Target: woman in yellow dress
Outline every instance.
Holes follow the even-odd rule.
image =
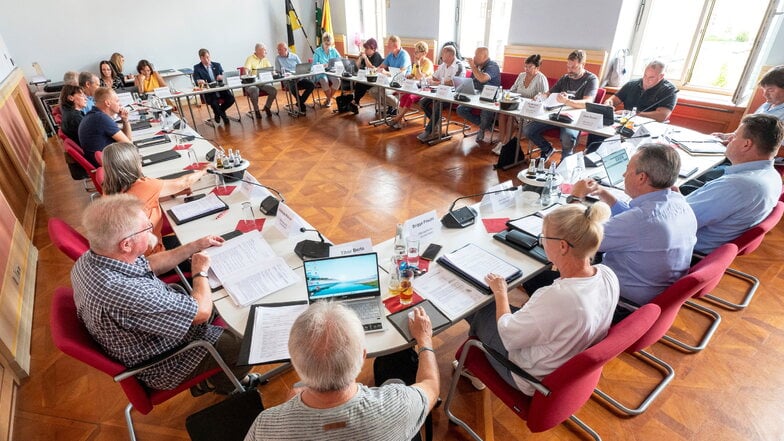
[[[159,73],[155,71],[152,65],[149,61],[142,59],[137,65],[137,70],[138,74],[135,79],[135,84],[139,93],[148,93],[153,92],[156,88],[163,87],[167,85]]]

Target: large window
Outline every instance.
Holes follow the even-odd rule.
[[[504,47],[507,43],[511,18],[512,0],[459,0],[457,41],[462,55],[468,57],[472,57],[476,48],[480,46],[486,46],[489,50],[490,58],[499,62],[503,59]]]
[[[362,50],[361,43],[370,38],[375,38],[378,42],[379,46],[379,50],[383,53],[386,31],[386,19],[385,15],[386,9],[383,0],[345,0],[347,40],[347,51],[351,54],[356,54]]]
[[[650,60],[659,59],[668,64],[667,77],[681,88],[730,95],[737,94],[748,82],[749,72],[757,67],[759,43],[763,40],[773,16],[772,11],[780,0],[642,0],[640,25],[635,35],[632,51],[635,55],[633,75],[641,76],[645,66]]]

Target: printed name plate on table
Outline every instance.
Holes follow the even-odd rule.
[[[167,98],[172,97],[172,94],[170,89],[166,86],[163,87],[155,88],[153,92],[153,94],[159,98]]]
[[[491,194],[484,195],[480,204],[480,211],[492,213],[511,207],[515,205],[515,199],[516,191],[509,190]],[[500,184],[494,186],[489,189],[488,192],[510,189],[513,187],[511,179]]]
[[[543,106],[542,102],[528,99],[524,101],[522,108],[522,115],[532,117],[539,115],[544,112]]]
[[[305,223],[293,210],[284,203],[282,201],[278,206],[278,210],[276,216],[275,228],[287,237],[295,236],[303,233],[300,229],[304,227]]]
[[[603,115],[596,113],[584,111],[579,116],[575,124],[576,127],[587,130],[599,130],[603,128]]]
[[[452,273],[439,266],[431,266],[431,270],[427,273],[414,279],[413,284],[414,290],[424,298],[433,302],[449,319],[454,320],[468,312],[476,305],[488,298],[479,291]]]
[[[431,211],[405,221],[403,227],[406,237],[411,238],[416,238],[422,242],[429,242],[436,234],[437,229],[440,229],[440,224],[436,216],[436,210]]]
[[[367,69],[358,69],[357,74],[357,79],[362,81],[366,81],[366,78],[368,71]]]
[[[377,77],[377,83],[384,86],[389,85],[390,81],[390,77],[384,74],[379,74]]]
[[[258,77],[260,82],[271,82],[274,80],[272,72],[261,72]]]
[[[227,86],[232,87],[233,87],[237,86],[241,84],[241,78],[238,76],[234,76],[230,77],[226,77],[226,82]]]
[[[132,94],[129,92],[121,92],[123,93],[118,93],[117,95],[119,99],[119,103],[121,107],[132,105],[134,101]]]
[[[453,94],[452,87],[450,86],[444,85],[440,85],[436,87],[436,95],[438,98],[447,99],[451,99],[453,98]]]
[[[266,296],[297,282],[299,278],[295,272],[287,265],[282,257],[277,256],[258,230],[253,230],[229,241],[224,242],[223,246],[209,248],[205,251],[211,258],[211,270],[222,284],[234,302],[239,306],[246,306]]]
[[[345,70],[345,68],[342,62],[340,63],[335,63],[334,68],[334,73],[337,75],[342,75]]]
[[[417,83],[416,80],[410,79],[406,79],[403,84],[402,88],[405,90],[412,91],[418,91]]]
[[[270,191],[263,187],[261,185],[255,177],[247,171],[245,172],[239,186],[239,191],[244,194],[250,199],[263,199],[271,195]],[[253,183],[257,184],[259,185],[254,185]]]
[[[480,95],[480,99],[486,101],[494,101],[499,88],[498,86],[486,85],[482,88],[482,91]]]
[[[311,73],[317,74],[326,72],[323,64],[313,64],[311,68]]]
[[[638,147],[642,144],[648,143],[652,142],[652,137],[650,132],[645,126],[641,125],[635,130],[633,135],[629,141],[636,147]]]
[[[329,257],[336,257],[359,254],[365,254],[373,251],[373,246],[370,238],[366,238],[342,244],[334,245],[329,248]]]

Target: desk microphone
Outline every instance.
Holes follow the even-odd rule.
[[[271,195],[266,197],[260,204],[260,210],[264,215],[275,216],[277,212],[279,204],[286,201],[282,194],[277,189],[255,182],[238,178],[234,180],[258,186],[273,192],[278,195],[279,199]],[[207,169],[207,173],[212,174],[223,174],[215,169]]]
[[[298,230],[303,233],[309,231],[316,232],[320,240],[318,241],[306,239],[301,241],[295,245],[294,250],[295,254],[303,260],[321,258],[329,256],[329,249],[333,244],[328,243],[317,229],[311,229],[302,227]]]
[[[450,207],[447,213],[442,218],[440,223],[447,228],[464,228],[474,224],[477,213],[473,208],[466,206],[456,210],[454,208],[457,202],[464,199],[510,191],[515,191],[519,189],[518,185],[513,187],[499,190],[492,191],[460,197],[455,200]]]
[[[552,114],[548,115],[550,120],[568,124],[571,124],[574,120],[570,115],[566,114],[561,115],[562,110],[564,109],[565,105],[562,104],[558,109],[557,113]],[[573,92],[572,99],[576,97],[577,93],[581,91],[581,90],[588,82],[584,82]]]
[[[655,109],[657,105],[661,104],[661,103],[670,98],[669,94],[658,100],[652,104],[641,110],[637,113],[628,119],[623,125],[619,126],[615,132],[625,138],[631,138],[634,134],[634,130],[631,128],[627,128],[626,124],[641,113]],[[672,95],[676,94],[681,90],[675,89]]]

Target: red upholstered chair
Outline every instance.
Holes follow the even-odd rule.
[[[450,407],[462,370],[467,369],[478,378],[506,405],[527,423],[528,428],[533,432],[542,432],[550,429],[569,419],[586,431],[595,439],[600,439],[599,435],[574,415],[591,396],[599,380],[603,366],[617,356],[646,333],[659,315],[660,311],[658,305],[648,304],[640,308],[624,320],[611,328],[605,338],[584,351],[579,353],[537,383],[533,383],[536,390],[533,396],[528,396],[507,384],[494,369],[487,359],[489,353],[483,343],[470,337],[457,352],[458,365],[453,375],[444,410],[450,421],[462,427],[476,440],[482,440],[471,428],[452,413]]]
[[[781,219],[784,212],[784,202],[779,201],[768,216],[761,222],[736,238],[731,242],[738,246],[737,256],[741,256],[749,254],[756,250],[762,242],[766,234],[774,228]],[[751,282],[751,286],[746,292],[740,303],[736,303],[710,294],[706,295],[705,298],[731,310],[737,310],[745,308],[749,305],[751,300],[760,284],[759,279],[754,275],[731,268],[727,268],[726,274]]]
[[[53,244],[62,252],[72,260],[75,261],[90,248],[87,239],[65,222],[58,218],[50,218],[48,222],[48,233]]]
[[[101,166],[103,165],[102,158],[103,153],[102,151],[98,151],[94,153],[95,159],[99,166]]]
[[[99,194],[103,194],[101,185],[96,178],[96,174],[97,168],[86,159],[83,155],[83,150],[68,137],[64,142],[65,149],[67,154],[83,168],[89,177],[95,189],[90,189],[85,185],[85,190],[91,192],[95,191]],[[95,197],[95,194],[91,195]]]
[[[136,441],[130,410],[135,409],[146,416],[157,405],[164,402],[204,380],[217,374],[229,376],[237,391],[245,390],[211,344],[201,340],[195,341],[173,352],[141,366],[130,369],[106,355],[102,348],[95,342],[78,318],[72,290],[60,287],[55,291],[50,312],[50,326],[53,341],[56,347],[66,354],[112,377],[122,388],[129,401],[125,409],[125,417],[131,441]],[[198,375],[184,382],[173,390],[158,390],[150,389],[137,380],[136,375],[156,364],[182,352],[198,346],[205,348],[218,363],[220,367]]]
[[[501,87],[506,90],[510,89],[514,84],[519,74],[513,73],[501,72]]]
[[[60,127],[58,127],[57,136],[64,142],[67,137],[68,139],[68,136],[64,133]]]
[[[653,401],[664,389],[675,376],[675,371],[668,363],[644,350],[663,338],[683,348],[683,343],[665,335],[672,325],[682,306],[704,308],[688,300],[694,297],[701,297],[716,287],[721,279],[724,272],[736,255],[737,247],[730,242],[716,249],[704,259],[691,268],[689,272],[652,300],[651,303],[660,306],[661,313],[650,329],[624,352],[637,356],[641,361],[654,367],[663,369],[666,373],[664,377],[636,408],[629,408],[599,389],[594,390],[598,395],[622,412],[629,415],[638,415],[646,410]],[[715,313],[711,314],[697,310],[714,318],[713,322],[704,335],[698,347],[705,347],[720,323],[721,317]]]

